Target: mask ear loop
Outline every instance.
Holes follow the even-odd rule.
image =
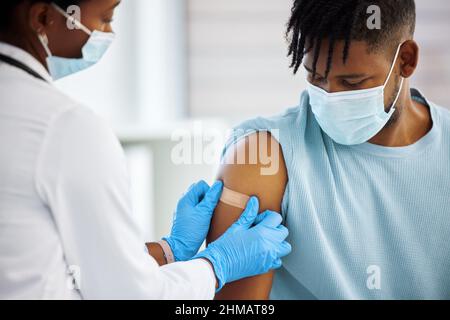
[[[392,74],[395,67],[395,62],[396,62],[403,44],[402,42],[398,47],[390,70],[387,78],[383,86],[383,88],[385,88]],[[396,110],[395,106],[398,101],[400,97],[400,93],[401,93],[403,87],[404,79],[405,78],[401,77],[401,82],[399,90],[395,99],[391,107],[391,110],[388,112],[391,114]]]
[[[383,87],[387,87],[386,86],[392,74],[395,67],[395,62],[396,62],[400,52],[401,47],[403,44],[402,42],[398,47],[393,61],[391,65],[391,67],[387,77],[383,85]]]
[[[48,46],[49,42],[47,35],[44,33],[42,34],[38,32],[37,34],[38,38],[40,41],[43,47],[46,52],[47,56],[50,57],[52,56],[52,54]]]
[[[391,110],[395,110],[396,109],[395,106],[398,101],[400,97],[400,94],[403,88],[404,79],[402,76],[400,87],[396,98],[393,103],[391,107]]]
[[[71,22],[79,29],[80,29],[89,35],[89,36],[92,35],[92,31],[90,30],[79,21],[72,16],[68,14],[64,10],[54,3],[50,4],[61,14]]]

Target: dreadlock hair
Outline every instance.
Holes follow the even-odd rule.
[[[304,55],[312,50],[314,57],[312,69],[314,79],[316,75],[316,69],[322,43],[326,38],[329,42],[327,66],[324,78],[328,77],[331,67],[336,41],[345,41],[342,56],[344,65],[348,58],[351,41],[365,41],[368,45],[368,50],[372,52],[382,49],[392,48],[398,45],[405,30],[412,36],[415,30],[416,10],[414,0],[294,0],[290,18],[287,25],[286,37],[289,44],[288,57],[292,58],[290,67],[296,74],[303,61]],[[381,29],[368,29],[367,22],[369,15],[366,11],[370,5],[377,5],[381,11]]]

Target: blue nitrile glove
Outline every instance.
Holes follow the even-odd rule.
[[[217,205],[221,195],[223,187],[223,183],[218,181],[210,188],[206,181],[201,181],[192,185],[179,201],[175,212],[170,236],[162,238],[168,243],[171,248],[176,261],[186,261],[192,258],[198,251],[205,239],[209,230],[213,213]]]
[[[196,255],[193,259],[204,258],[210,261],[213,266],[218,282],[218,292],[227,283],[244,278],[266,273],[272,269],[276,269],[282,266],[281,258],[287,255],[291,252],[291,245],[285,241],[288,235],[288,229],[281,225],[282,219],[281,215],[272,211],[266,211],[258,216],[259,203],[256,197],[252,197],[249,201],[245,210],[239,220],[228,229],[221,237],[211,244],[203,251]]]

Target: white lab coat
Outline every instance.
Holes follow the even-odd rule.
[[[0,299],[210,299],[214,297],[215,277],[211,266],[204,260],[177,263],[160,267],[148,253],[138,227],[132,216],[129,189],[129,184],[123,150],[109,126],[92,112],[61,93],[51,83],[51,78],[43,66],[28,53],[18,48],[0,42],[0,52],[24,63],[46,79],[48,83],[33,77],[22,70],[4,63],[0,62]]]

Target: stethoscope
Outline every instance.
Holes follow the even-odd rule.
[[[10,65],[20,69],[26,72],[32,76],[36,78],[47,82],[43,77],[29,67],[19,61],[8,56],[4,55],[0,53],[0,61],[4,62]]]

